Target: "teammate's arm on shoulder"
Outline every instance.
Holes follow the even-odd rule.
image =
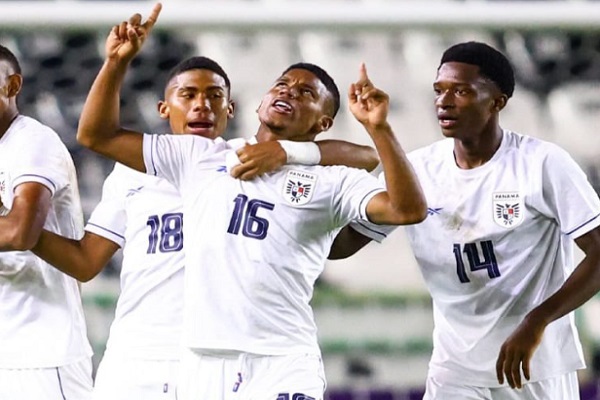
[[[374,170],[380,162],[377,152],[371,147],[338,140],[326,140],[314,142],[296,142],[284,140],[280,141],[271,141],[246,145],[236,151],[240,163],[231,170],[231,176],[244,180],[248,180],[275,170],[286,164],[315,165],[329,166],[334,165],[344,165],[370,171]]]
[[[360,145],[346,141],[334,140],[322,140],[315,142],[319,147],[321,158],[319,164],[324,166],[337,165],[344,165],[365,170],[369,172],[373,171],[379,164],[380,160],[376,150],[370,146]]]
[[[55,233],[43,230],[41,234],[38,242],[32,250],[36,255],[66,274],[82,282],[87,282],[96,276],[106,265],[119,248],[119,245],[103,237],[87,231],[81,240],[68,239]]]
[[[50,189],[40,183],[34,182],[26,182],[18,185],[15,189],[12,206],[6,215],[0,217],[0,251],[21,251],[30,250],[36,243],[43,228],[48,211],[50,208],[52,195]]]

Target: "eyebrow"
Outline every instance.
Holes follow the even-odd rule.
[[[203,89],[201,89],[196,86],[191,85],[188,85],[184,86],[175,86],[178,91],[186,90],[201,91],[212,91],[216,90],[227,91],[227,88],[223,86],[215,85],[207,87]]]

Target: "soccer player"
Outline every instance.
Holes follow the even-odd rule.
[[[83,232],[83,220],[74,165],[67,148],[52,129],[31,118],[19,114],[17,99],[23,83],[19,62],[9,49],[0,45],[0,197],[2,202],[0,215],[0,398],[15,400],[39,400],[90,399],[92,383],[91,347],[88,342],[79,289],[76,280],[56,270],[29,251],[35,244],[43,228],[70,238],[80,238]]]
[[[144,25],[138,15],[112,31],[121,43],[109,55],[89,94],[81,116],[78,138],[83,145],[140,171],[165,178],[175,186],[182,196],[185,221],[183,228],[186,244],[184,343],[190,350],[183,357],[184,376],[177,393],[180,399],[274,398],[322,398],[325,384],[313,317],[309,303],[315,280],[320,274],[332,240],[339,228],[360,215],[381,223],[406,224],[422,221],[426,211],[420,187],[406,158],[387,122],[388,96],[370,84],[364,68],[358,83],[351,88],[350,101],[354,113],[373,138],[387,174],[388,192],[383,191],[379,183],[366,172],[344,167],[310,167],[291,165],[248,182],[234,179],[223,170],[229,153],[233,154],[230,145],[191,135],[144,135],[121,128],[118,121],[118,91],[129,62],[138,51],[160,9],[158,5]],[[339,105],[339,93],[333,80],[321,69],[311,64],[295,64],[286,70],[264,97],[258,112],[260,124],[256,138],[258,142],[286,139],[300,142],[311,141],[321,132],[330,128]]]
[[[433,86],[440,128],[446,139],[410,153],[409,157],[423,186],[429,207],[426,222],[406,228],[411,245],[433,300],[435,328],[433,334],[434,347],[428,374],[425,399],[494,399],[556,399],[567,400],[579,398],[576,370],[584,367],[583,355],[572,312],[600,290],[600,201],[580,168],[565,151],[555,145],[501,128],[498,115],[514,92],[513,68],[503,54],[481,42],[466,42],[449,47],[443,54]],[[389,230],[360,221],[342,232],[332,251],[332,258],[347,256],[373,239],[381,240]],[[575,268],[573,257],[573,240],[586,256]]]
[[[49,232],[43,232],[34,250],[38,255],[70,275],[82,281],[88,281],[98,274],[118,249],[123,246],[124,254],[121,275],[121,290],[105,353],[96,376],[94,398],[111,400],[139,398],[148,399],[175,399],[176,380],[182,323],[184,254],[182,229],[184,221],[180,196],[175,188],[165,180],[135,171],[118,163],[104,184],[102,201],[96,208],[86,226],[86,233],[81,240],[70,240]],[[228,119],[233,116],[234,105],[230,98],[230,84],[228,76],[216,62],[204,57],[192,57],[175,66],[167,79],[164,101],[159,102],[158,110],[162,118],[168,119],[172,132],[196,135],[213,139],[218,137],[225,131]],[[291,158],[282,148],[282,143],[296,159],[308,156],[308,161],[318,162],[310,154],[321,147],[323,162],[336,161],[370,169],[379,161],[371,148],[335,141],[322,142],[298,152],[297,146],[309,145],[282,141],[242,147],[238,154],[245,162],[234,168],[233,174],[245,180],[267,170],[278,168]],[[111,35],[107,40],[107,46],[112,47],[116,37]]]

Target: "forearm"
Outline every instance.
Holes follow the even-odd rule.
[[[385,177],[386,186],[391,206],[397,213],[406,217],[406,221],[401,221],[404,223],[414,223],[422,221],[426,216],[426,201],[421,187],[417,177],[404,151],[395,136],[388,123],[375,127],[366,127],[373,140],[381,161]]]
[[[42,226],[36,226],[35,221],[24,220],[13,214],[0,217],[0,251],[23,251],[30,250],[34,245],[38,239]]]
[[[120,128],[120,90],[127,68],[127,63],[107,59],[104,63],[91,88],[81,113],[77,134],[77,139],[79,143],[93,150],[96,144],[107,138],[111,138],[115,136]]]
[[[123,129],[120,125],[120,97],[119,93],[128,63],[121,61],[114,61],[107,59],[92,86],[85,103],[81,115],[77,135],[77,139],[79,143],[104,156],[121,163],[141,172],[145,172],[145,166],[143,156],[143,137],[141,133]]]
[[[324,140],[315,142],[319,148],[321,156],[320,165],[326,166],[335,165],[344,165],[369,171],[374,170],[379,164],[379,158],[377,152],[372,147],[360,145],[348,142],[336,140]]]
[[[35,254],[59,270],[76,279],[83,282],[89,281],[98,274],[117,250],[118,246],[105,239],[100,239],[106,243],[97,244],[90,240],[90,233],[86,233],[84,237],[80,240],[75,240],[66,238],[52,232],[44,230],[41,234],[38,242],[32,250]]]
[[[531,311],[528,315],[527,318],[545,326],[554,321],[573,311],[582,305],[600,291],[600,249],[594,249],[584,258],[571,275],[557,292]]]

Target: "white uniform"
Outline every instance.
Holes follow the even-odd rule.
[[[405,228],[434,304],[434,348],[428,376],[443,384],[461,384],[491,388],[499,386],[495,374],[495,364],[501,345],[523,319],[526,314],[559,289],[574,268],[573,253],[573,240],[600,225],[600,202],[584,174],[567,153],[555,145],[504,130],[501,146],[493,157],[483,166],[469,170],[459,169],[453,158],[453,139],[447,139],[411,153],[409,157],[424,189],[429,208],[429,216],[423,223]],[[554,378],[585,367],[582,352],[572,313],[548,325],[531,362],[531,382]],[[379,228],[371,225],[369,229],[361,229],[362,222],[355,229],[378,240],[384,236],[386,229],[379,229],[382,235],[373,234]]]
[[[105,353],[96,376],[94,399],[124,400],[133,398],[156,399],[175,399],[177,365],[180,357],[183,299],[184,254],[183,249],[183,212],[179,194],[173,186],[165,180],[138,172],[117,163],[114,169],[105,181],[101,200],[89,219],[86,230],[101,236],[123,247],[123,260],[120,278],[121,290]]]
[[[365,172],[343,167],[318,167],[286,166],[280,171],[246,182],[234,179],[226,171],[225,162],[228,144],[215,144],[199,137],[183,136],[147,135],[144,139],[144,158],[148,173],[164,177],[178,187],[182,197],[185,212],[186,262],[184,325],[184,343],[189,348],[207,350],[225,350],[271,356],[305,355],[320,356],[313,316],[309,302],[312,296],[314,282],[322,271],[332,241],[339,229],[353,219],[365,216],[366,205],[371,197],[382,190],[381,184]],[[216,398],[205,395],[200,398]]]
[[[86,329],[78,285],[74,279],[60,272],[30,252],[13,251],[0,253],[0,399],[44,400],[70,398],[87,399],[91,390],[91,348],[87,340]],[[83,220],[74,165],[68,151],[55,132],[33,119],[19,115],[0,139],[0,195],[5,208],[12,208],[15,188],[21,183],[36,182],[48,187],[53,197],[45,223],[44,228],[66,237],[79,239],[83,232]],[[14,383],[20,370],[28,376],[23,386],[15,387]],[[54,385],[46,391],[41,389]],[[33,380],[39,379],[39,385]]]

